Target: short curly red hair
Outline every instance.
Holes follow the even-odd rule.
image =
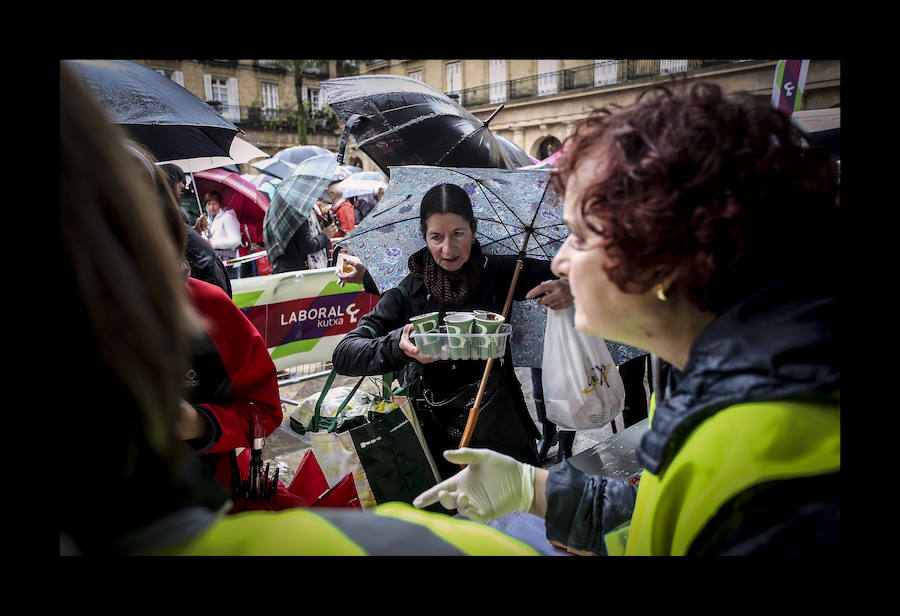
[[[681,267],[675,285],[699,307],[719,314],[789,266],[816,258],[832,241],[838,209],[837,169],[823,149],[809,146],[789,117],[766,101],[746,93],[724,94],[718,85],[701,81],[679,96],[661,86],[646,90],[631,107],[606,107],[579,123],[568,139],[554,176],[555,187],[563,196],[568,179],[584,164],[603,170],[584,191],[581,212],[588,227],[603,238],[602,244],[610,260],[605,273],[624,292],[645,292]],[[602,225],[591,224],[591,213]]]

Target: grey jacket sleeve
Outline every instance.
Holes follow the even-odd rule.
[[[578,550],[588,551],[600,555],[607,555],[604,535],[630,520],[634,509],[637,487],[625,481],[582,472],[568,462],[564,462],[560,468],[550,472],[547,479],[546,495],[547,499],[546,530],[548,539]]]

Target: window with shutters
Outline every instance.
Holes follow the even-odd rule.
[[[227,78],[208,75],[204,75],[204,81],[206,100],[218,102],[221,114],[228,120],[234,122],[240,121],[240,104],[238,98],[237,78]]]
[[[170,79],[184,88],[183,71],[175,71],[160,69],[155,69],[157,72]]]
[[[595,60],[594,71],[594,86],[600,86],[614,84],[617,82],[618,70],[618,60]]]
[[[277,117],[277,111],[279,107],[278,83],[260,82],[261,88],[261,94],[263,115],[266,120],[271,120]]]
[[[684,72],[688,70],[688,60],[684,59],[685,60],[660,60],[660,74],[667,74],[679,72]]]
[[[491,103],[498,103],[507,101],[507,65],[506,60],[489,60],[489,72],[490,90],[489,94]]]
[[[446,94],[459,94],[462,89],[462,85],[461,62],[454,62],[446,65]]]
[[[555,94],[558,90],[558,79],[559,61],[555,59],[551,60],[538,60],[538,95]]]
[[[308,91],[309,100],[312,108],[318,110],[322,108],[322,98],[320,95],[320,90],[318,89],[310,88]]]

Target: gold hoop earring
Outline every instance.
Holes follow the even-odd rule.
[[[656,290],[656,294],[659,300],[665,302],[667,299],[662,283],[658,284]]]

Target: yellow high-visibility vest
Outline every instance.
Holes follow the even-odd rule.
[[[644,470],[641,476],[633,515],[629,523],[607,534],[605,540],[609,555],[684,555],[706,524],[724,504],[745,490],[765,482],[830,474],[840,470],[840,404],[787,401],[770,401],[734,405],[713,415],[694,430],[660,477]]]
[[[386,503],[366,512],[348,509],[316,509],[296,508],[276,512],[252,511],[231,515],[223,515],[207,529],[189,540],[166,551],[162,555],[226,556],[237,555],[333,556],[394,555],[538,555],[537,551],[526,544],[486,525],[441,514],[416,509],[404,503]]]

